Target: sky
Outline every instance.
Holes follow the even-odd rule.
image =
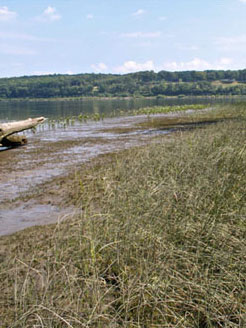
[[[0,0],[0,77],[8,77],[28,75],[93,73],[107,73],[122,74],[139,71],[152,70],[157,72],[161,70],[176,71],[218,69],[246,69],[246,0],[114,0]]]

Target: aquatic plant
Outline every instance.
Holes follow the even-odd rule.
[[[51,119],[48,120],[46,126],[51,129],[60,128],[64,128],[75,125],[77,123],[85,123],[89,121],[93,121],[97,122],[103,120],[107,117],[113,118],[114,117],[132,116],[143,115],[152,116],[150,115],[164,114],[174,112],[179,112],[189,110],[200,110],[209,107],[208,105],[195,104],[195,105],[170,106],[159,106],[140,108],[141,109],[127,110],[117,109],[109,114],[101,113],[97,113],[89,114],[81,113],[76,116],[67,117],[63,118],[62,117],[55,120]]]

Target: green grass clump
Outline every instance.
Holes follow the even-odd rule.
[[[195,104],[191,105],[186,105],[166,106],[161,106],[147,107],[134,110],[126,112],[130,115],[148,115],[165,114],[173,112],[181,112],[189,110],[199,110],[204,109],[209,107],[209,105],[198,104]]]
[[[238,119],[233,119],[190,132],[160,139],[145,147],[131,150],[109,156],[93,165],[85,166],[77,172],[71,193],[81,212],[72,219],[56,226],[37,227],[0,239],[0,258],[1,264],[0,279],[0,308],[3,327],[130,327],[181,327],[185,328],[234,327],[246,327],[246,217],[245,188],[246,178],[245,115]],[[240,115],[246,111],[241,109]]]

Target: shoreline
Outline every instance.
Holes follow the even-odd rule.
[[[160,99],[165,100],[165,99],[169,100],[174,99],[174,100],[191,99],[191,100],[196,99],[236,99],[240,99],[241,98],[245,100],[246,96],[240,95],[215,95],[211,96],[207,95],[201,96],[165,96],[159,95],[161,96],[152,96],[148,97],[140,96],[133,96],[119,97],[121,96],[113,97],[103,97],[105,96],[100,97],[96,96],[74,97],[42,98],[10,98],[8,99],[4,98],[0,98],[0,102],[36,102],[40,101],[41,102],[66,101],[74,101],[95,100],[124,100],[145,99]]]

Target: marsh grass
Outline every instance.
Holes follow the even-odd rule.
[[[35,227],[0,239],[0,258],[1,262],[0,281],[0,299],[1,327],[43,327],[47,328],[74,327],[152,327],[182,327],[186,328],[233,327],[246,327],[246,233],[245,176],[246,158],[245,135],[245,106],[220,110],[223,115],[233,116],[234,120],[228,120],[196,130],[165,137],[147,146],[107,156],[104,161],[84,166],[76,172],[71,196],[81,210],[80,214],[55,226]],[[234,119],[238,114],[240,119]]]

